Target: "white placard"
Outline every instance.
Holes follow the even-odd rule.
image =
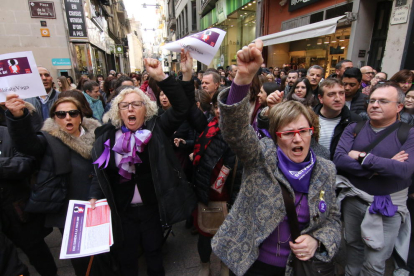
[[[395,7],[391,17],[391,25],[400,24],[406,23],[408,19],[409,9],[409,5],[405,5],[403,6]]]
[[[208,66],[210,64],[218,50],[227,32],[217,28],[211,28],[201,32],[188,36],[176,41],[167,44],[163,47],[167,50],[175,52],[180,52],[182,48],[189,51],[191,56],[195,59]]]
[[[35,60],[31,51],[20,52],[4,54],[0,55],[0,102],[5,102],[7,94],[17,94],[23,99],[42,95],[46,95],[46,92],[39,74]]]

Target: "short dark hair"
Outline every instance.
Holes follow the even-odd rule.
[[[102,74],[98,74],[96,77],[96,80],[100,77],[104,79],[104,76]]]
[[[338,85],[343,86],[341,82],[336,78],[330,78],[326,79],[322,82],[319,85],[318,94],[323,97],[324,95],[324,89],[325,87],[330,88],[335,87],[333,86]]]
[[[276,82],[266,82],[262,84],[263,88],[263,89],[267,94],[268,95],[273,92],[277,90],[281,90],[280,84],[279,86]]]
[[[338,62],[335,66],[336,71],[337,70],[340,70],[342,68],[342,64],[346,62],[353,62],[350,60],[344,59],[346,60],[342,60]]]
[[[296,73],[298,76],[299,78],[299,72],[296,70],[289,70],[287,73],[287,75],[291,73]]]
[[[97,82],[93,81],[86,81],[83,85],[83,89],[85,92],[86,94],[86,91],[92,91],[93,89],[93,87],[97,87],[98,86],[99,88],[99,84]]]
[[[114,89],[116,89],[121,86],[124,81],[131,81],[133,84],[133,80],[130,77],[123,75],[119,77],[116,82],[115,85]]]
[[[356,78],[359,83],[362,81],[362,74],[359,68],[351,67],[353,68],[349,68],[343,73],[341,81],[344,79],[342,78]]]

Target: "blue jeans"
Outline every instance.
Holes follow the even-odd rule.
[[[350,197],[343,200],[342,209],[344,220],[347,261],[345,269],[346,275],[359,276],[370,276],[383,275],[385,270],[385,262],[391,255],[393,251],[396,239],[398,235],[401,224],[401,217],[398,213],[391,217],[387,217],[383,216],[384,246],[381,250],[374,250],[367,246],[366,246],[361,237],[361,224],[365,215],[368,205],[358,198],[354,197]]]

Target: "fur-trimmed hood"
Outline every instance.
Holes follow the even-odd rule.
[[[82,118],[82,126],[85,130],[85,134],[80,137],[74,137],[61,129],[60,129],[58,124],[52,118],[48,118],[44,123],[42,130],[59,139],[70,148],[81,155],[84,159],[91,159],[91,152],[95,138],[95,129],[101,125],[97,120],[88,118]]]

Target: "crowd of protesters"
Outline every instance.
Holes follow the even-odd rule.
[[[215,253],[221,260],[220,275],[272,276],[281,275],[298,275],[298,263],[322,263],[326,267],[334,267],[339,254],[344,259],[345,275],[385,275],[385,261],[393,257],[396,275],[414,275],[414,240],[411,236],[411,224],[414,220],[414,191],[411,187],[414,165],[414,106],[413,71],[402,70],[390,76],[369,66],[356,68],[351,60],[342,60],[336,65],[334,73],[328,76],[320,65],[294,70],[288,66],[268,67],[263,63],[262,44],[259,40],[237,52],[237,64],[194,72],[192,55],[182,49],[179,73],[163,72],[161,63],[154,59],[145,59],[146,70],[141,74],[132,73],[127,75],[111,70],[108,76],[98,75],[91,80],[87,75],[81,75],[76,85],[70,76],[58,78],[55,84],[49,70],[43,67],[37,68],[47,95],[22,100],[15,94],[8,95],[5,103],[0,103],[0,275],[29,275],[28,269],[18,259],[15,248],[20,247],[41,276],[60,275],[44,239],[56,227],[63,234],[69,199],[89,201],[93,209],[97,200],[106,198],[111,209],[114,243],[110,252],[94,256],[70,259],[77,275],[138,275],[138,259],[142,248],[146,261],[148,275],[166,275],[161,251],[165,229],[182,220],[198,237],[197,247],[200,260],[199,276],[211,276],[210,255]],[[201,209],[196,205],[207,206],[219,202],[227,202],[228,214],[217,231],[209,232],[201,224]]]

